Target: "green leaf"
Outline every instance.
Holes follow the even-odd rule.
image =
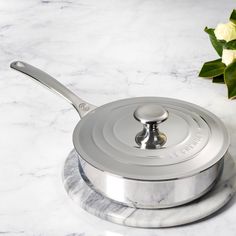
[[[200,77],[215,77],[220,75],[223,74],[226,66],[224,63],[222,63],[221,59],[217,59],[217,60],[206,62],[203,66],[199,74]]]
[[[234,40],[232,40],[228,42],[224,45],[224,49],[236,50],[236,39]]]
[[[213,78],[212,82],[215,83],[225,83],[224,80],[224,74],[219,75],[214,77]]]
[[[223,48],[223,47],[225,43],[225,41],[223,40],[217,40],[217,39],[214,32],[215,29],[211,28],[205,27],[204,31],[207,33],[208,33],[210,40],[212,44],[212,45],[220,57],[222,56]]]
[[[228,98],[232,99],[236,98],[236,61],[235,61],[228,66],[226,68],[224,73],[225,81],[226,84],[228,89]]]
[[[231,23],[232,21],[235,25],[236,23],[236,10],[235,8],[231,14],[230,19]]]

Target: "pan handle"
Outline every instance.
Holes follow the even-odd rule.
[[[90,111],[96,108],[97,107],[93,105],[86,102],[80,98],[75,94],[55,79],[48,74],[37,68],[24,62],[20,61],[15,61],[10,64],[10,67],[27,75],[31,77],[52,91],[60,95],[66,99],[66,100],[72,104],[79,114],[81,118],[87,114]]]

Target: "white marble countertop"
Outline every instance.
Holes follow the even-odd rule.
[[[72,130],[80,118],[75,110],[62,99],[44,89],[21,74],[9,69],[9,62],[20,59],[39,67],[56,77],[88,102],[99,105],[118,99],[136,96],[167,96],[186,100],[205,107],[220,117],[228,128],[231,138],[230,155],[236,155],[236,101],[227,100],[225,85],[213,84],[209,80],[197,78],[198,72],[203,62],[217,57],[203,29],[206,25],[214,27],[218,22],[226,21],[236,3],[231,0],[175,0],[119,0],[115,1],[107,0],[98,1],[94,0],[0,0],[0,138],[0,234],[12,235],[123,236],[129,235],[144,236],[184,235],[233,236],[236,231],[236,197],[218,214],[203,221],[185,226],[156,230],[129,228],[101,220],[76,207],[66,194],[62,184],[61,173],[63,164],[72,147]]]

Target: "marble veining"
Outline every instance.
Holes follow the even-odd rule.
[[[54,0],[0,0],[0,153],[0,233],[6,235],[94,236],[164,236],[168,235],[181,236],[189,235],[194,236],[204,235],[211,236],[235,236],[236,228],[236,210],[235,197],[216,215],[198,223],[180,227],[150,230],[127,227],[104,221],[84,211],[70,200],[61,181],[61,172],[66,158],[72,147],[72,132],[79,118],[75,110],[62,99],[44,89],[24,76],[9,68],[10,61],[23,60],[38,67],[52,75],[78,94],[83,99],[98,106],[117,99],[140,96],[161,96],[182,99],[204,107],[219,116],[228,128],[231,139],[229,154],[234,158],[236,154],[236,102],[227,100],[225,85],[213,84],[207,79],[197,78],[202,62],[215,59],[216,55],[209,42],[208,37],[203,31],[205,26],[213,27],[219,22],[224,22],[235,6],[235,1],[231,0],[162,0],[98,0],[72,0],[68,1]]]

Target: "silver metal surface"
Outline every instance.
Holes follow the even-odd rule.
[[[40,70],[23,62],[12,62],[11,67],[30,76],[53,91],[61,95],[74,106],[82,118],[75,128],[73,135],[73,143],[78,154],[84,160],[84,164],[80,167],[88,180],[98,192],[114,200],[130,206],[144,208],[160,208],[171,207],[186,203],[200,196],[210,190],[219,177],[223,167],[223,159],[229,145],[229,137],[226,129],[222,122],[215,115],[200,107],[190,103],[174,99],[157,97],[141,97],[121,100],[106,104],[98,108],[82,100],[52,77]]]
[[[164,121],[168,118],[168,111],[167,111],[161,106],[154,104],[146,104],[146,105],[138,107],[134,112],[134,118],[139,121],[143,124],[143,130],[136,135],[135,140],[138,145],[143,149],[153,149],[160,148],[165,144],[167,139],[166,135],[160,132],[158,128],[158,124],[162,123]]]
[[[128,206],[138,208],[156,209],[161,208],[168,208],[178,206],[194,200],[200,197],[209,191],[217,182],[221,175],[223,168],[224,158],[223,158],[209,168],[194,175],[183,178],[155,181],[146,181],[122,178],[107,172],[102,172],[85,161],[82,161],[79,167],[82,174],[87,177],[84,180],[98,192],[107,197],[113,200]]]
[[[26,74],[41,84],[45,86],[52,91],[60,95],[66,99],[66,100],[72,104],[79,114],[81,118],[82,117],[88,113],[90,111],[96,108],[95,106],[90,104],[86,102],[80,98],[67,88],[51,76],[37,68],[24,62],[20,61],[15,61],[10,64],[10,67],[23,73]]]

